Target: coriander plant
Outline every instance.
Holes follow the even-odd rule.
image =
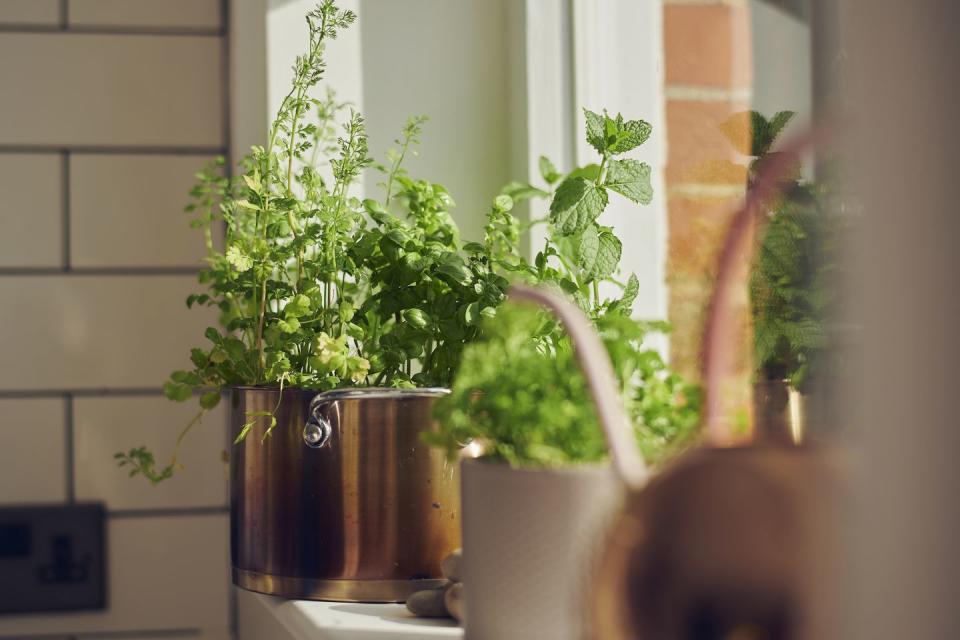
[[[363,116],[332,98],[315,99],[310,93],[324,75],[324,45],[357,18],[326,0],[306,16],[309,33],[308,50],[294,61],[292,85],[269,129],[267,142],[241,161],[237,177],[225,177],[222,157],[199,173],[189,211],[195,215],[192,225],[204,231],[208,256],[199,280],[206,290],[188,297],[186,305],[218,308],[222,326],[205,329],[206,344],[191,350],[192,369],[174,372],[164,386],[165,395],[178,402],[198,397],[200,409],[178,440],[220,401],[223,388],[238,385],[325,390],[348,386],[449,386],[464,346],[479,335],[478,321],[500,304],[507,282],[481,254],[463,252],[459,232],[448,212],[454,203],[443,186],[409,177],[402,160],[415,149],[424,118],[411,118],[383,165],[371,161]],[[115,455],[120,464],[156,483],[171,476],[177,466],[175,453],[170,463],[159,469],[151,452],[142,447]],[[362,200],[352,194],[362,172],[370,167],[384,174],[383,198]],[[242,440],[257,420],[268,420],[267,435],[277,423],[271,412],[250,414],[236,441]],[[222,251],[214,240],[217,227],[226,229]],[[346,111],[336,138],[337,119]]]

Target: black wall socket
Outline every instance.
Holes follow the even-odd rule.
[[[107,604],[105,510],[101,504],[79,504],[75,505],[7,507],[0,508],[0,614],[51,611],[91,610],[104,609]]]

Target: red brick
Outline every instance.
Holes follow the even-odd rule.
[[[749,7],[744,6],[717,5],[666,5],[664,9],[664,38],[666,57],[666,81],[668,85],[702,86],[716,88],[748,88],[752,80],[752,56]]]
[[[737,151],[737,146],[743,146],[742,136],[748,134],[747,130],[737,135],[736,144],[724,133],[722,125],[749,110],[749,104],[737,102],[725,102],[668,100],[667,105],[667,138],[668,150],[667,179],[671,182],[743,183],[746,174],[730,169],[734,165],[746,166],[749,159]]]

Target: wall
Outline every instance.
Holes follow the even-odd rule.
[[[0,637],[143,637],[226,637],[229,622],[227,514],[224,470],[219,461],[225,442],[224,413],[218,410],[193,434],[182,458],[186,470],[156,490],[141,479],[127,479],[111,458],[115,451],[149,444],[165,462],[178,431],[192,415],[192,406],[176,405],[163,399],[160,386],[170,371],[187,365],[188,349],[215,319],[209,314],[187,311],[182,301],[193,289],[204,248],[182,212],[197,167],[228,148],[226,10],[221,0],[0,0],[0,169],[0,355],[0,505],[104,501],[109,511],[109,610],[77,614],[0,616]]]
[[[667,173],[669,223],[668,280],[670,288],[669,317],[675,329],[671,341],[672,362],[679,371],[693,378],[699,377],[701,362],[701,341],[719,250],[730,220],[745,193],[747,158],[737,153],[720,128],[732,115],[751,109],[753,71],[751,53],[750,9],[744,1],[723,2],[716,0],[664,0],[665,85],[668,148]],[[740,277],[742,295],[737,301],[738,331],[731,339],[737,340],[742,357],[723,397],[728,425],[737,429],[747,426],[749,417],[752,340],[744,272]]]
[[[371,153],[379,160],[397,137],[407,117],[422,114],[431,118],[423,130],[421,155],[406,164],[412,176],[438,182],[449,189],[458,206],[452,212],[466,239],[481,239],[483,222],[494,196],[510,178],[510,133],[509,75],[506,0],[407,0],[400,2],[361,0],[359,8],[362,49],[362,84],[363,104],[371,141]],[[367,183],[368,191],[376,192],[379,177],[373,176]]]

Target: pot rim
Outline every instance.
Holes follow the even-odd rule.
[[[438,397],[447,395],[451,393],[450,389],[439,387],[409,388],[373,387],[345,388],[321,391],[290,386],[284,386],[282,391],[301,394],[312,394],[330,400],[374,398],[380,399],[416,397]],[[258,391],[277,392],[281,390],[279,386],[267,385],[229,385],[230,390],[245,391]]]

